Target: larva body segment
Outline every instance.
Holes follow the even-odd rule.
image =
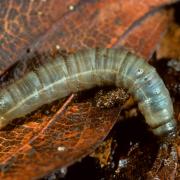
[[[0,128],[2,128],[14,119],[21,117],[35,110],[39,107],[43,105],[66,96],[71,93],[89,89],[95,86],[112,85],[120,86],[126,88],[134,97],[137,100],[139,108],[145,118],[147,123],[151,128],[154,134],[161,135],[174,131],[176,126],[173,116],[173,108],[169,93],[155,69],[142,59],[124,50],[106,49],[88,49],[65,57],[58,55],[53,59],[47,57],[46,62],[41,66],[32,70],[22,77],[17,80],[13,83],[0,90]]]

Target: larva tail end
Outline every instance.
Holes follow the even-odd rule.
[[[0,116],[0,130],[6,126],[6,125],[10,122],[6,120],[8,119],[3,118],[5,117]]]
[[[175,119],[171,119],[173,120],[169,121],[166,123],[154,129],[152,129],[152,131],[155,135],[163,137],[161,136],[175,136],[176,132],[176,123]]]

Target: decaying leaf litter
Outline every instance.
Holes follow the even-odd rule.
[[[25,55],[28,51],[28,54],[33,54],[33,49],[35,49],[40,46],[43,50],[43,46],[40,45],[43,44],[45,48],[50,47],[60,47],[56,45],[62,44],[61,45],[63,46],[60,48],[65,49],[69,49],[69,51],[75,51],[76,47],[82,47],[81,45],[90,43],[93,46],[97,46],[102,43],[103,46],[110,47],[118,40],[122,33],[120,32],[123,32],[123,28],[126,23],[130,19],[125,19],[123,23],[119,26],[119,23],[115,24],[113,24],[113,21],[109,21],[108,23],[112,25],[110,26],[109,26],[111,30],[109,33],[108,30],[107,28],[104,28],[103,23],[104,22],[108,19],[114,20],[113,19],[113,17],[117,17],[113,14],[114,12],[119,12],[117,11],[119,10],[114,7],[118,7],[119,9],[119,6],[115,6],[118,4],[116,4],[117,2],[112,3],[112,4],[110,7],[109,4],[110,1],[106,1],[108,2],[92,2],[94,3],[87,2],[87,4],[85,3],[81,3],[80,6],[76,6],[76,3],[74,3],[75,11],[70,11],[70,13],[65,15],[66,18],[63,17],[63,18],[58,21],[54,20],[53,24],[54,23],[55,24],[52,29],[50,28],[46,36],[39,36],[42,37],[38,39],[37,44],[35,40],[34,43],[35,41],[35,47],[33,41],[34,36],[29,42],[33,43],[32,44],[31,46],[34,48],[28,47],[29,45],[25,44],[27,48],[27,51],[21,50],[24,49],[26,50],[25,46],[20,43],[17,47],[20,47],[20,49],[21,53],[14,53],[14,55],[16,54],[19,56],[23,56],[23,52]],[[22,153],[20,152],[28,152],[28,154],[31,154],[35,158],[38,151],[38,147],[41,147],[36,145],[41,144],[42,146],[44,140],[44,136],[47,140],[47,136],[42,133],[38,133],[40,132],[44,132],[43,130],[41,131],[41,123],[44,123],[44,125],[47,125],[49,120],[48,118],[51,114],[51,111],[46,107],[44,107],[45,111],[45,117],[46,121],[43,121],[42,118],[44,115],[44,114],[38,113],[35,115],[34,116],[35,118],[36,120],[35,121],[26,119],[24,123],[24,121],[20,121],[19,124],[16,125],[16,128],[13,127],[15,126],[10,126],[9,128],[11,131],[8,131],[8,133],[12,133],[12,128],[14,131],[13,133],[18,131],[17,127],[21,128],[22,126],[22,129],[19,129],[19,132],[22,132],[23,129],[26,128],[28,129],[24,132],[28,132],[27,136],[25,136],[24,141],[21,143],[25,143],[23,147],[20,143],[21,148],[17,148],[13,149],[15,150],[12,157],[16,157],[14,158],[9,158],[9,161],[4,161],[4,165],[2,169],[4,168],[5,171],[11,169],[11,167],[17,167],[13,165],[17,163],[15,162],[22,162],[23,157],[18,160],[20,161],[16,161],[17,158],[22,156]],[[148,21],[143,21],[146,23],[142,23],[140,27],[142,28],[135,28],[134,31],[134,36],[132,32],[128,34],[127,38],[124,38],[123,45],[128,47],[129,45],[130,49],[134,49],[136,50],[139,49],[138,51],[142,53],[146,56],[150,56],[148,54],[152,54],[154,48],[151,48],[159,41],[159,37],[166,25],[165,22],[167,20],[167,16],[163,13],[154,13],[156,14],[153,16],[151,16],[155,18],[146,18],[150,20]],[[81,36],[81,32],[79,30],[78,36],[73,36],[72,38],[77,38],[77,41],[72,41],[75,43],[68,44],[69,41],[66,40],[66,36],[68,36],[68,34],[63,34],[62,32],[67,32],[64,30],[60,29],[61,34],[58,34],[59,28],[58,28],[61,24],[64,29],[64,27],[68,27],[69,28],[72,23],[73,22],[77,22],[76,25],[78,25],[78,21],[77,21],[80,17],[78,14],[78,13],[87,12],[88,9],[94,10],[98,8],[100,12],[99,15],[96,11],[96,15],[95,13],[93,18],[93,16],[90,17],[93,19],[83,18],[90,22],[92,22],[95,31],[96,30],[101,29],[100,33],[97,31],[99,33],[95,33],[99,38],[99,40],[96,39],[96,41],[88,39],[88,41],[86,41],[86,38],[82,38],[80,37],[93,37],[92,33],[94,32],[90,29],[89,30],[85,27],[87,27],[86,23],[83,24],[83,23],[84,22],[82,18],[80,22],[79,20],[79,24],[82,24],[82,29],[85,28],[87,29],[82,32],[86,32],[84,33],[89,35],[87,36]],[[92,106],[85,103],[83,99],[85,97],[81,98],[83,104],[80,107],[82,107],[82,109],[79,109],[79,105],[78,103],[76,106],[76,104],[67,108],[68,110],[66,116],[69,115],[68,118],[70,118],[71,120],[72,116],[70,115],[75,115],[74,117],[78,118],[80,110],[83,112],[88,112],[89,115],[89,108],[90,106],[90,110]],[[89,131],[89,130],[93,129],[90,127],[86,127],[87,126],[85,122],[85,133],[88,130],[89,132],[84,137],[86,138],[90,137],[90,138],[95,140],[95,132],[93,131]],[[38,8],[36,9],[33,9],[35,13],[33,14],[37,15],[38,14],[39,16],[34,23],[38,23],[36,22],[40,20],[38,18],[46,18],[46,16],[43,16],[43,11],[40,12],[42,13],[38,13],[37,9],[42,9],[41,6],[47,6],[42,4],[36,7]],[[95,125],[101,129],[107,127],[104,124],[106,124],[107,125],[106,123],[100,121],[98,120],[102,119],[97,117],[97,125],[96,122],[93,127],[94,129]],[[145,36],[149,35],[149,32],[151,32],[151,37],[155,36],[153,37],[155,38],[146,38],[146,41],[150,43],[143,42],[144,37],[140,34],[144,33]],[[65,136],[70,140],[70,135],[74,135],[78,140],[78,133],[76,134],[69,133]],[[134,7],[138,8],[138,6],[136,6],[132,4],[133,5],[131,6],[120,6],[124,8],[124,15],[125,13],[126,7],[130,9],[131,9],[132,6]],[[143,10],[142,9],[142,14],[135,16],[134,16],[133,11],[130,11],[133,13],[128,15],[130,16],[132,15],[134,18],[134,19],[138,18],[137,19],[143,14]],[[44,29],[44,26],[45,27],[49,27],[45,25],[44,23],[43,28],[42,27],[33,31],[31,32],[35,34],[41,29],[41,28]],[[52,138],[53,137],[57,136],[57,131],[53,131],[52,130],[46,133],[53,133],[54,132],[54,135],[52,134]],[[145,3],[148,5],[146,6],[142,3],[144,8],[148,12],[149,9],[146,9],[148,6],[153,4],[153,2],[151,2],[152,4]],[[47,146],[44,146],[44,148],[40,148],[40,152],[42,152],[42,150],[48,150]],[[74,28],[73,27],[71,32],[72,36],[75,30],[77,34],[77,30]],[[41,166],[41,169],[37,168],[41,171],[37,171],[37,173],[43,171],[42,165],[40,162]],[[51,14],[55,20],[57,18],[56,14]],[[112,121],[111,123],[108,123],[108,127],[112,127],[113,125]],[[103,38],[105,37],[104,34],[106,34],[106,35],[109,34],[110,36],[106,38],[106,40]],[[132,149],[136,149],[134,151],[137,149],[135,148],[139,146],[138,145],[134,145]],[[97,108],[94,108],[94,115],[96,114]],[[33,140],[37,140],[33,142],[35,142],[36,146],[32,145],[33,141]],[[136,110],[130,112],[133,114],[135,113],[136,115]],[[157,26],[157,22],[156,18],[160,19]],[[155,26],[153,26],[153,22],[156,22],[156,29]],[[48,168],[44,170],[44,172],[48,172]],[[90,16],[91,15],[94,13],[91,13],[90,12],[90,11],[88,11]],[[107,134],[107,130],[101,132],[103,133],[103,132]],[[102,23],[102,27],[97,25],[98,22],[98,25]],[[11,162],[9,163],[9,167],[6,163],[7,162]],[[63,38],[57,38],[58,35]],[[53,39],[54,37],[56,40],[56,41],[52,41]],[[10,54],[6,54],[8,58],[10,55]],[[84,113],[85,117],[88,117],[90,116],[86,116],[86,113]],[[101,127],[100,124],[99,123],[104,123]],[[66,3],[70,3],[72,4],[73,3],[69,1]],[[161,0],[161,3],[166,3],[167,1],[162,2]],[[132,18],[130,23],[133,22],[133,18]],[[151,28],[152,26],[152,29],[155,29],[155,31],[152,31]],[[27,34],[28,35],[29,32],[24,35],[24,38]],[[11,155],[7,155],[7,157],[11,157]],[[5,3],[4,5],[7,6],[9,5]],[[65,12],[65,8],[62,7],[62,8]],[[27,6],[21,6],[24,7],[28,7],[28,3]],[[102,17],[103,14],[104,19],[100,18]],[[117,173],[119,171],[118,167],[117,169]],[[109,11],[109,9],[113,10],[114,11]],[[107,32],[105,33],[104,30],[107,30]],[[99,19],[99,21],[96,21],[96,19]],[[118,27],[120,27],[122,27],[119,29],[118,31]],[[22,59],[20,57],[16,59]],[[48,14],[48,11],[45,12],[47,13],[46,15]],[[54,106],[53,110],[56,109]],[[8,137],[7,134],[6,132],[6,137]],[[102,135],[103,138],[106,136]],[[11,142],[12,143],[14,142],[10,141],[7,143]],[[103,110],[99,111],[98,109],[99,113]],[[104,118],[103,120],[106,122],[106,121]],[[31,171],[31,169],[27,169],[30,171]],[[51,6],[53,3],[52,1],[52,4],[50,3]],[[57,43],[57,41],[60,41],[60,42]],[[129,114],[127,111],[126,116],[127,114]],[[17,132],[17,137],[18,137],[18,133]],[[97,145],[98,144],[97,142],[99,141],[96,141]],[[119,161],[122,162],[126,162],[124,161]],[[159,5],[157,2],[157,6]],[[109,12],[113,12],[112,14]],[[17,37],[21,37],[21,35]],[[3,37],[7,37],[9,36],[5,36]],[[21,46],[22,47],[24,48],[21,49]],[[0,54],[4,54],[3,52]],[[68,111],[70,112],[68,115]],[[93,114],[92,112],[92,116],[93,118]],[[82,123],[82,127],[84,127],[83,125]],[[29,131],[27,130],[31,130],[31,132]],[[93,149],[96,147],[95,145]],[[21,42],[20,38],[19,41]],[[40,50],[40,48],[39,47],[39,52]],[[107,114],[105,115],[108,117]],[[72,143],[73,145],[73,142],[69,142]],[[7,148],[6,153],[8,150]],[[81,153],[84,154],[85,156],[85,153]],[[15,155],[20,154],[17,156]],[[35,4],[38,5],[38,4],[39,3]],[[69,7],[70,6],[65,6],[68,7]],[[67,7],[66,11],[67,9],[69,10]],[[61,11],[62,13],[64,12],[62,11]],[[162,14],[163,14],[165,15],[163,16]],[[17,19],[20,17],[16,16],[18,17]],[[27,30],[23,31],[26,32],[26,31]],[[116,34],[117,32],[118,36]],[[77,37],[79,36],[80,38],[79,38]],[[4,39],[7,40],[7,39],[8,38]],[[16,40],[16,38],[13,39]],[[113,39],[112,40],[112,41],[109,40]],[[81,40],[83,40],[82,41],[78,41]],[[50,44],[49,45],[49,46],[46,45]],[[66,47],[66,48],[63,47],[67,46]],[[49,113],[46,112],[50,111],[49,112]],[[57,116],[53,117],[56,118],[56,117]],[[39,118],[37,119],[36,119],[37,117]],[[108,118],[107,120],[107,122],[108,122]],[[9,137],[11,137],[10,134]],[[37,138],[41,137],[40,138],[40,139]],[[128,151],[127,149],[126,153]],[[8,158],[5,159],[8,160]],[[77,8],[80,7],[79,9]],[[38,16],[33,16],[36,17]],[[7,32],[9,31],[4,31]],[[129,35],[129,40],[128,38]],[[4,41],[7,42],[9,41]],[[64,43],[59,43],[62,42]],[[132,42],[134,43],[129,43]],[[67,45],[62,45],[65,44]],[[8,46],[11,47],[13,46]],[[13,52],[12,50],[11,53]],[[78,121],[81,122],[83,121]],[[42,128],[45,129],[47,128]],[[82,135],[80,136],[83,137]],[[62,146],[57,146],[60,147]],[[87,150],[90,151],[92,150]],[[121,162],[120,165],[122,164]],[[54,46],[53,44],[54,42]],[[33,133],[32,131],[33,129]],[[30,147],[29,145],[30,143]],[[33,149],[34,147],[34,151]]]

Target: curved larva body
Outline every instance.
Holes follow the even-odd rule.
[[[173,131],[176,125],[173,116],[173,108],[169,93],[160,77],[156,72],[155,69],[142,59],[124,50],[104,49],[88,49],[90,50],[81,51],[75,54],[69,55],[66,59],[59,55],[53,61],[52,58],[47,59],[45,64],[29,72],[23,77],[1,90],[0,91],[0,129],[6,125],[12,120],[16,118],[21,117],[33,111],[42,105],[48,103],[66,96],[73,92],[89,89],[95,86],[112,85],[120,86],[128,89],[137,101],[140,110],[144,116],[148,125],[150,126],[155,135],[161,135]]]

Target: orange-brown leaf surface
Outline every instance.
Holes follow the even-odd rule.
[[[39,123],[35,120],[36,125],[31,126],[31,125],[27,123],[23,126],[18,126],[15,131],[9,130],[0,134],[0,135],[7,139],[1,139],[2,146],[1,147],[1,172],[0,177],[10,179],[13,177],[15,179],[19,179],[19,177],[23,177],[23,179],[30,179],[34,177],[39,178],[37,177],[41,176],[54,169],[65,167],[75,161],[76,157],[76,161],[86,155],[90,152],[95,149],[95,141],[97,145],[104,139],[104,135],[109,131],[110,127],[114,124],[116,117],[111,117],[113,113],[117,113],[118,109],[104,111],[98,110],[89,103],[81,103],[77,105],[74,104],[68,107],[67,111],[62,113],[61,115],[57,114],[55,116],[49,117],[51,124],[47,119],[48,117],[44,117]],[[3,134],[6,133],[6,136]]]
[[[174,23],[171,23],[167,32],[162,40],[160,44],[160,47],[157,52],[157,57],[158,59],[167,58],[177,59],[180,60],[180,50],[179,52],[180,43],[179,38],[180,40],[180,26]]]
[[[118,48],[122,46],[131,50],[147,58],[151,56],[160,39],[167,27],[170,16],[162,7],[167,4],[171,4],[174,0],[106,0],[27,0],[21,1],[17,0],[0,1],[0,74],[4,73],[10,67],[19,60],[31,55],[36,51],[40,53],[49,51],[51,49],[59,49],[69,51],[76,51],[79,49],[91,47],[110,47]],[[102,110],[95,107],[91,102],[76,103],[72,103],[73,95],[62,105],[57,105],[50,115],[45,115],[41,112],[26,118],[23,122],[21,121],[9,126],[0,132],[0,171],[0,179],[20,179],[31,179],[40,177],[57,168],[61,168],[66,167],[91,152],[106,136],[118,118],[118,108]]]
[[[139,3],[137,0],[119,1],[107,0],[103,1],[77,0],[70,0],[66,1],[62,0],[38,0],[12,1],[9,0],[0,2],[0,22],[1,26],[0,31],[0,43],[1,47],[0,52],[0,60],[1,64],[0,69],[2,72],[18,60],[26,56],[27,51],[40,50],[47,51],[48,48],[52,48],[58,45],[61,49],[72,50],[76,50],[80,48],[99,46],[111,47],[123,44],[127,44],[131,47],[140,48],[139,52],[145,56],[149,56],[159,40],[159,38],[166,28],[168,18],[166,12],[160,11],[147,18],[142,22],[138,24],[139,20],[155,8],[171,2],[171,0],[157,0],[151,1],[147,0],[143,0]],[[130,29],[130,32],[126,34],[128,28],[133,26],[134,23],[135,28]],[[120,42],[122,35],[125,42]]]

